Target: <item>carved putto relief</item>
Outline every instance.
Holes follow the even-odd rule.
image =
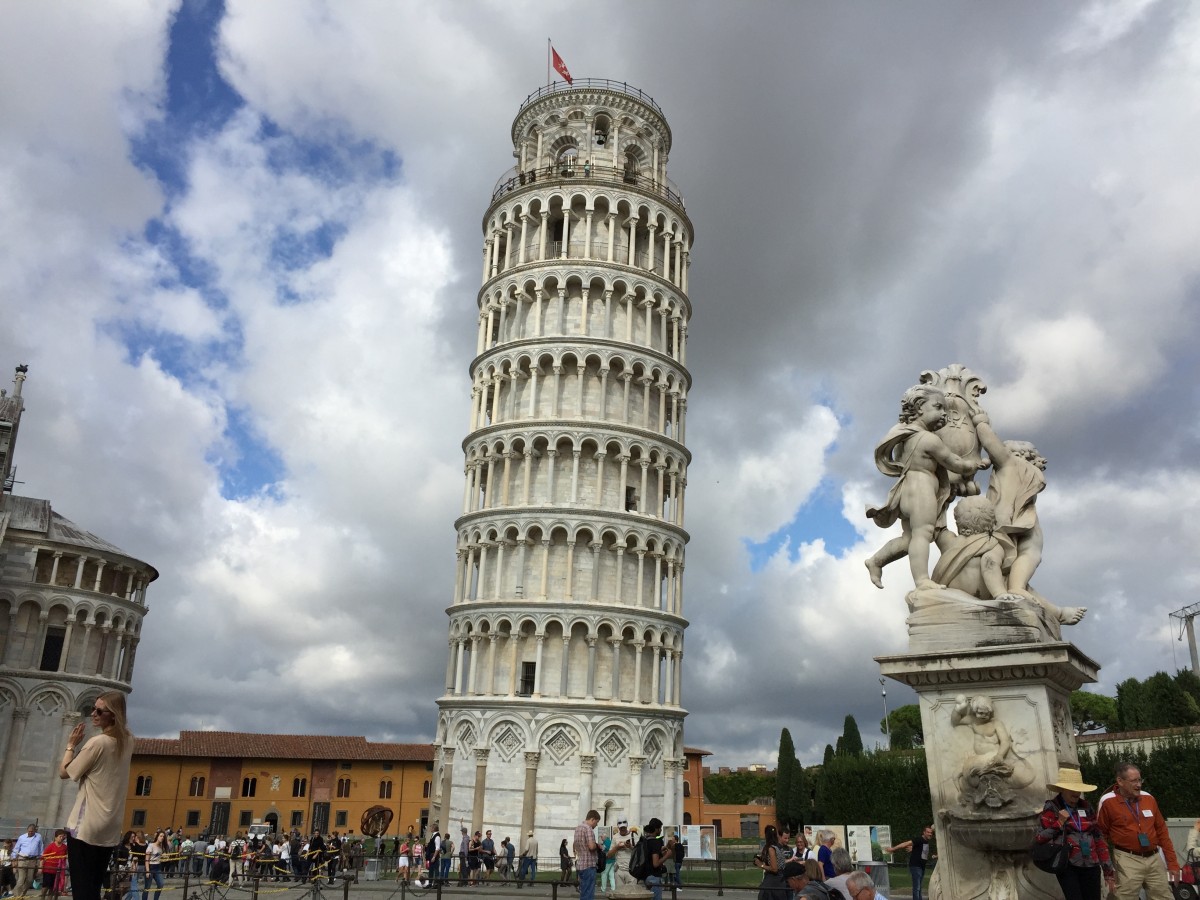
[[[950,715],[951,724],[956,727],[967,727],[972,733],[971,749],[966,755],[956,782],[962,804],[971,809],[998,809],[1012,802],[1019,790],[1029,785],[1035,778],[1035,770],[1016,750],[1008,726],[996,716],[992,701],[986,696],[958,695]]]

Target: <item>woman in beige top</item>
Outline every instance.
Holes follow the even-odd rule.
[[[73,900],[99,900],[113,850],[120,841],[134,738],[127,728],[125,694],[113,691],[100,695],[90,713],[91,720],[102,732],[89,739],[76,753],[85,731],[85,723],[78,724],[69,735],[59,774],[61,778],[75,780],[79,786],[76,802],[67,820],[68,842],[68,859]]]

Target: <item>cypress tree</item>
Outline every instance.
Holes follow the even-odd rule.
[[[778,822],[792,828],[796,819],[796,811],[793,807],[793,782],[799,773],[792,739],[788,728],[782,728],[777,763],[775,792],[776,818]]]
[[[841,755],[859,757],[863,755],[863,744],[860,732],[853,715],[846,715],[844,723],[844,728],[841,751]]]

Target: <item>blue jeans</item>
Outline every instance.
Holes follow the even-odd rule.
[[[443,882],[448,881],[452,861],[449,856],[441,858],[440,863],[440,877]]]
[[[662,900],[662,880],[661,876],[655,875],[649,875],[644,881],[645,885],[651,889],[653,900]]]
[[[597,874],[595,867],[594,866],[587,866],[577,869],[579,885],[579,894],[580,900],[594,900]]]
[[[537,862],[535,858],[531,857],[522,857],[518,868],[517,879],[519,883],[524,881],[528,872],[530,882],[535,881],[537,872]]]
[[[909,870],[912,881],[912,900],[922,900],[922,883],[925,872],[925,868],[921,866],[910,866]]]
[[[139,893],[139,874],[135,871],[131,872],[129,889],[125,895],[125,900],[136,900]]]
[[[149,873],[145,875],[143,882],[141,896],[141,900],[148,900],[150,893],[149,887],[152,881],[156,886],[153,893],[156,900],[160,897],[161,891],[164,885],[164,881],[161,869],[161,865],[151,865]]]

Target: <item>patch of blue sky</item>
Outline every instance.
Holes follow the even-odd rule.
[[[268,168],[277,173],[300,171],[325,185],[338,186],[354,183],[368,184],[393,181],[400,176],[401,158],[392,150],[353,135],[341,124],[333,121],[325,122],[319,133],[304,137],[284,130],[266,117],[261,117],[258,135],[265,148]]]
[[[231,407],[227,411],[227,424],[224,436],[228,446],[235,449],[231,457],[210,457],[210,463],[216,465],[220,478],[222,496],[229,500],[241,500],[264,494],[278,500],[280,483],[286,473],[286,468],[278,453],[255,428],[252,416],[245,410]]]
[[[303,231],[292,229],[280,229],[276,232],[270,251],[272,263],[285,271],[293,271],[306,268],[315,262],[330,256],[338,239],[346,233],[347,227],[340,222],[326,221],[314,229]]]
[[[193,137],[218,131],[245,104],[244,100],[222,76],[216,58],[217,32],[225,11],[224,0],[183,0],[169,29],[166,66],[165,104],[162,118],[146,124],[145,130],[131,139],[132,158],[135,164],[152,171],[170,197],[186,190],[187,155],[181,151]]]
[[[802,544],[810,544],[819,539],[823,541],[826,551],[837,557],[859,541],[858,533],[843,515],[841,485],[830,478],[824,478],[804,504],[799,507],[793,519],[761,542],[743,541],[750,556],[751,571],[759,571],[786,544],[791,559],[798,559]]]

